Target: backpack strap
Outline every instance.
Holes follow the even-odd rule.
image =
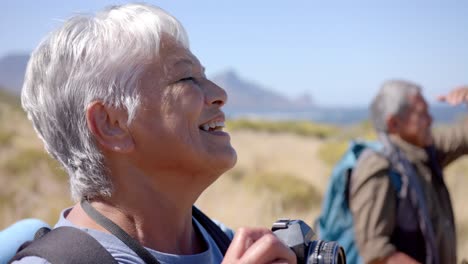
[[[225,255],[229,246],[231,242],[231,239],[227,236],[225,232],[222,231],[220,227],[216,224],[207,216],[195,206],[193,206],[192,209],[192,214],[195,219],[200,222],[200,223],[207,231],[211,236],[217,245],[221,252],[223,256]]]
[[[9,263],[23,258],[27,256],[35,256],[43,258],[54,264],[68,264],[91,263],[116,264],[118,263],[105,248],[89,234],[79,229],[65,226],[63,227],[59,227],[48,232],[40,229],[36,234],[42,233],[44,234],[30,243],[24,245]],[[86,255],[82,253],[86,251]]]
[[[390,169],[389,175],[391,183],[399,195],[401,194],[399,193],[403,190],[402,187],[403,184],[401,176],[396,170]]]
[[[370,156],[374,154],[380,155],[387,160],[390,160],[386,152],[382,151],[384,150],[376,147],[377,146],[371,146],[373,147],[368,147],[364,149],[360,149],[360,152],[356,153],[357,160],[355,167],[359,166],[359,163],[366,159]],[[407,189],[405,184],[403,183],[402,178],[399,172],[395,170],[389,161],[390,163],[389,177],[391,185],[395,188],[398,196],[400,197],[402,196],[401,192]],[[353,168],[349,168],[346,172],[347,181],[346,179],[345,197],[347,198],[347,203],[349,204],[351,186],[352,182],[352,177]],[[357,146],[362,148],[362,146],[366,147],[362,143]]]

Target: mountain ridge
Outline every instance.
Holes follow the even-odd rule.
[[[230,111],[237,112],[241,110],[254,112],[269,111],[302,110],[309,110],[315,107],[309,94],[302,95],[296,99],[291,99],[279,92],[274,91],[268,87],[246,79],[240,76],[236,70],[229,69],[215,74],[210,79],[215,83],[225,89],[228,95],[228,99],[229,103],[225,106],[226,111]],[[28,60],[30,55],[18,53],[19,54],[10,54],[0,58],[0,85],[10,92],[19,95],[20,93]]]
[[[266,87],[253,81],[250,81],[240,76],[236,71],[230,69],[225,71],[218,73],[211,77],[211,80],[219,86],[226,90],[228,97],[228,103],[225,107],[226,111],[254,111],[252,112],[266,111],[304,110],[309,110],[315,107],[311,99],[311,96],[305,96],[296,100],[293,100],[282,94]]]
[[[324,107],[314,103],[311,95],[307,94],[302,95],[298,98],[294,99],[289,98],[283,94],[242,76],[236,70],[230,69],[212,75],[210,79],[215,83],[226,90],[228,97],[228,103],[222,108],[229,118],[237,118],[241,117],[274,119],[311,120],[317,122],[336,124],[349,124],[358,123],[368,119],[368,110],[366,106],[356,107]],[[0,58],[0,90],[4,90],[9,94],[19,96],[25,71],[29,57],[27,54],[13,54]],[[466,109],[462,107],[450,107],[438,104],[431,104],[431,109],[436,122],[447,123],[455,121],[466,113]]]

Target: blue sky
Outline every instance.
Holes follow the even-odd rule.
[[[209,75],[228,69],[234,69],[243,77],[294,98],[308,92],[318,104],[328,106],[366,106],[381,84],[387,78],[403,78],[412,80],[423,85],[429,101],[457,85],[468,84],[468,1],[406,1],[402,0],[388,1],[250,1],[245,0],[229,1],[200,1],[145,1],[158,5],[178,18],[188,31],[192,50],[204,64]],[[14,0],[1,2],[2,14],[0,18],[0,57],[10,53],[31,51],[46,33],[59,25],[60,21],[77,12],[94,12],[108,5],[129,2],[125,1],[89,0],[71,1],[46,0],[39,1]]]

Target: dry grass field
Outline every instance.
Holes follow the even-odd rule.
[[[238,153],[238,163],[233,169],[222,176],[200,197],[197,203],[208,215],[223,222],[234,229],[241,226],[270,226],[277,219],[283,217],[302,219],[311,225],[319,213],[322,198],[333,163],[338,159],[350,138],[361,136],[368,138],[373,136],[367,125],[344,128],[304,123],[271,123],[253,122],[248,125],[244,123],[240,125],[238,121],[231,121],[229,127],[233,144]],[[45,153],[30,124],[15,101],[7,100],[0,95],[0,231],[20,218],[33,217],[43,219],[53,225],[61,209],[71,205],[68,193],[67,178],[54,161]],[[446,171],[447,180],[454,204],[458,228],[458,245],[460,257],[468,257],[468,213],[464,208],[464,203],[468,197],[466,189],[468,185],[468,157],[450,166]]]
[[[238,162],[235,168],[223,176],[204,193],[196,203],[211,216],[234,228],[246,225],[263,226],[270,226],[277,219],[283,217],[302,219],[311,225],[318,215],[320,209],[322,196],[327,186],[327,179],[330,173],[332,161],[339,157],[339,153],[328,154],[331,146],[343,150],[344,141],[329,141],[321,139],[300,136],[290,133],[280,133],[274,134],[262,132],[242,131],[235,131],[231,133],[233,143],[238,153]],[[468,258],[468,211],[465,204],[468,197],[468,157],[464,157],[451,165],[445,171],[447,185],[450,191],[456,218],[458,238],[458,251],[459,259]],[[288,175],[283,181],[291,181],[290,185],[282,182],[292,189],[281,189],[282,193],[266,188],[254,189],[244,181],[237,180],[239,174],[249,177],[255,177],[255,175]],[[293,192],[294,188],[305,188],[315,193],[298,197],[297,201],[307,205],[307,207],[298,205],[284,206],[283,199],[288,196],[288,192]],[[309,204],[300,199],[310,199]],[[326,157],[331,160],[327,162],[322,161]]]

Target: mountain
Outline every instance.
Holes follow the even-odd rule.
[[[293,111],[309,110],[313,108],[313,104],[311,96],[307,94],[303,94],[297,98],[293,99],[288,98],[282,94],[273,91],[254,82],[243,79],[233,70],[229,70],[215,75],[210,78],[217,84],[225,89],[229,96],[229,102],[224,109],[228,112],[232,111],[237,112],[255,112],[295,110]],[[29,57],[27,54],[12,54],[0,58],[0,86],[4,87],[11,92],[19,95],[21,90],[25,71]]]
[[[26,68],[29,58],[29,54],[11,54],[0,58],[0,86],[6,87],[6,90],[18,95],[20,94],[25,72]]]
[[[314,107],[311,96],[306,94],[298,98],[293,100],[271,90],[254,82],[241,78],[234,70],[229,70],[215,75],[211,77],[212,81],[221,87],[225,89],[228,95],[228,103],[224,108],[226,112],[254,112],[277,111],[289,111],[293,110],[297,111],[311,109]]]

